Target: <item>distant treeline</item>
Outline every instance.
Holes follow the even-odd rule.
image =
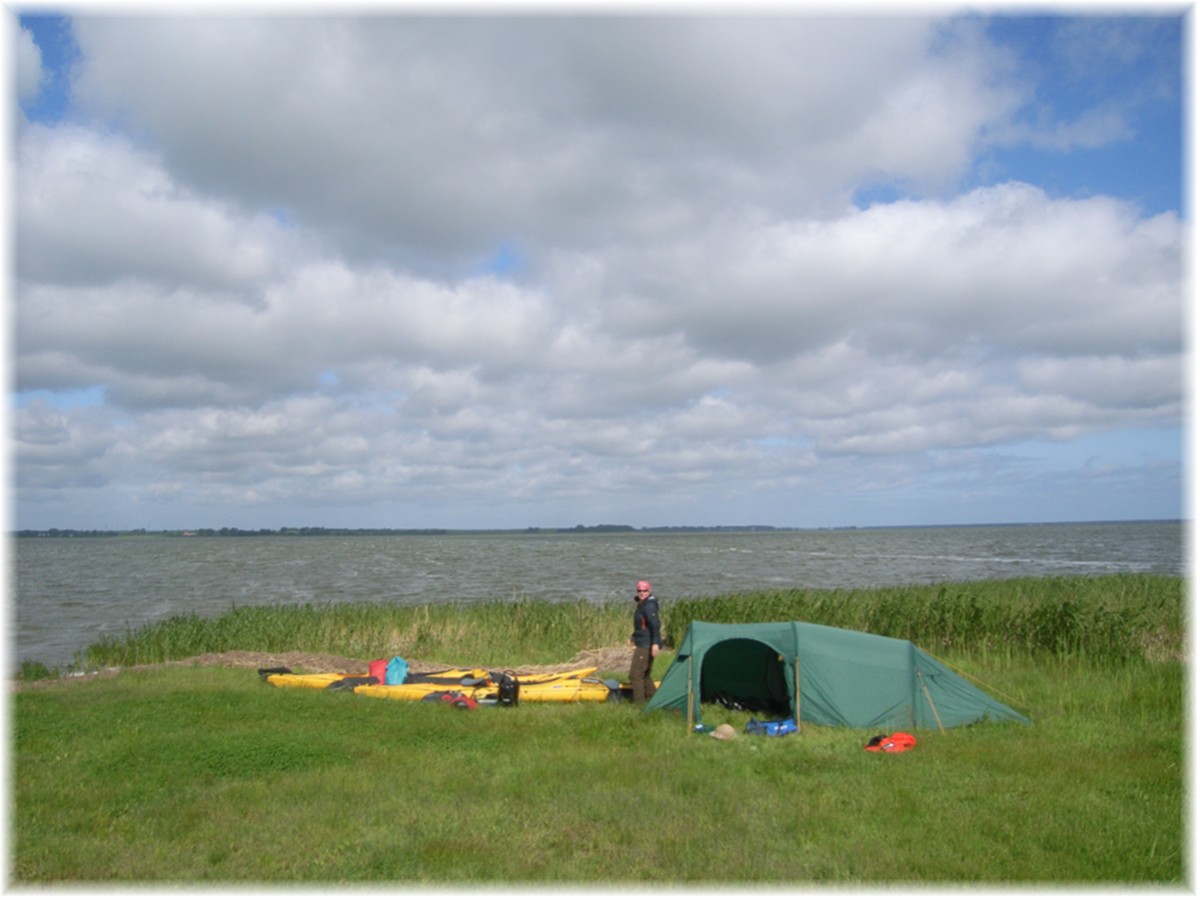
[[[794,529],[760,525],[748,526],[654,526],[636,528],[628,525],[618,525],[603,524],[592,526],[577,525],[573,528],[542,528],[532,527],[525,530],[529,533],[547,532],[552,533],[599,532],[734,532],[759,531],[786,531]]]
[[[659,526],[637,528],[629,525],[601,524],[591,526],[579,525],[569,528],[529,527],[525,529],[409,529],[375,528],[286,527],[278,529],[244,529],[232,527],[153,531],[145,529],[122,530],[50,529],[22,529],[15,532],[16,536],[22,538],[165,537],[250,537],[273,536],[333,536],[434,535],[494,533],[525,533],[530,534],[640,532],[711,532],[788,531],[793,529],[770,526]]]
[[[242,529],[234,527],[152,531],[145,529],[123,530],[25,529],[15,532],[17,537],[28,538],[152,537],[233,537],[296,536],[436,534],[448,534],[446,529],[351,529],[316,527],[288,527],[277,529]]]

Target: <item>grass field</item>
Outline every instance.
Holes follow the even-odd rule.
[[[427,887],[698,887],[709,885],[868,888],[885,884],[986,887],[1184,888],[1189,882],[1185,821],[1183,586],[1180,580],[1120,577],[905,589],[922,628],[931,628],[938,594],[958,612],[919,642],[1031,717],[1033,726],[987,725],[918,734],[918,747],[898,757],[862,752],[867,733],[811,726],[784,739],[746,736],[723,742],[688,734],[681,719],[620,704],[533,704],[462,712],[437,705],[376,700],[347,693],[273,689],[252,671],[178,666],[124,672],[108,679],[47,681],[12,694],[12,886],[252,886],[265,883]],[[871,620],[902,602],[894,591],[835,596],[815,593],[683,601],[667,609],[668,627],[680,635],[689,618],[769,620],[805,604]],[[534,661],[501,641],[451,653],[456,634],[438,634],[439,611],[395,613],[371,609],[345,612],[360,628],[392,628],[411,644],[389,643],[387,651],[495,665]],[[590,611],[569,604],[550,616],[541,661],[561,661],[581,648],[623,639],[627,609]],[[378,642],[352,653],[353,627],[339,628],[328,610],[311,610],[328,636],[296,640],[288,647],[368,657],[380,655]],[[457,609],[452,627],[471,637],[492,624],[507,642],[497,603]],[[268,628],[239,637],[231,624],[180,622],[163,627],[221,634],[223,642],[287,640]],[[704,719],[742,727],[749,716],[714,707]],[[176,658],[206,651],[175,637]],[[1038,629],[1014,631],[1017,620],[1035,622]],[[972,625],[980,616],[1001,626]],[[152,634],[130,636],[149,646]]]

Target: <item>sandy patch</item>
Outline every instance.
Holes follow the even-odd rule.
[[[369,660],[359,660],[333,655],[298,652],[270,653],[251,651],[229,651],[221,653],[209,653],[161,664],[106,668],[100,671],[35,682],[13,681],[14,688],[25,689],[67,681],[83,681],[116,675],[122,671],[174,666],[230,667],[252,669],[285,667],[295,672],[314,673],[335,672],[349,674],[366,674]],[[630,666],[632,649],[625,646],[580,651],[572,660],[558,664],[503,667],[476,662],[444,662],[406,659],[411,672],[430,672],[453,668],[481,668],[491,671],[504,670],[519,674],[547,673],[595,666],[601,672],[626,673]]]

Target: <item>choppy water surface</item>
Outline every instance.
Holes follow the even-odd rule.
[[[29,659],[64,668],[87,643],[178,614],[219,615],[233,606],[376,601],[411,603],[505,599],[515,597],[603,601],[627,598],[636,578],[650,579],[660,599],[713,596],[737,590],[786,587],[847,588],[1036,576],[1137,572],[1184,574],[1184,528],[1178,521],[1046,525],[868,529],[837,531],[659,533],[520,533],[325,537],[135,538],[11,539],[10,548],[15,577],[15,661]]]

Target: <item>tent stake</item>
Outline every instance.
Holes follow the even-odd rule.
[[[923,675],[918,668],[917,675],[921,682],[921,685],[935,718],[940,732],[945,733],[945,729],[942,723],[924,679]]]

